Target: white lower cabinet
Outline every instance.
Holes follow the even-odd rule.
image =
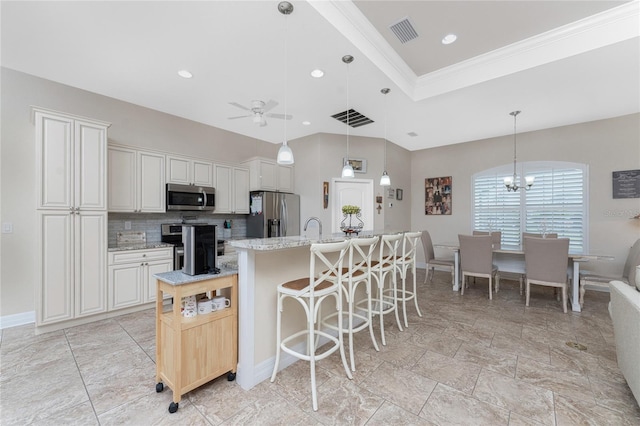
[[[108,280],[108,291],[109,295],[108,310],[114,310],[135,306],[155,300],[156,279],[152,276],[157,273],[166,272],[173,270],[173,247],[142,250],[128,250],[109,253]]]
[[[41,284],[38,291],[39,306],[36,321],[38,326],[45,325],[104,312],[107,310],[106,259],[107,212],[62,211],[43,210],[38,212],[39,222],[39,259],[41,259]]]

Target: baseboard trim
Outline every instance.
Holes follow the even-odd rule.
[[[35,322],[36,315],[35,311],[30,311],[17,314],[8,315],[0,317],[0,330],[2,329],[14,327],[23,325],[34,324]]]

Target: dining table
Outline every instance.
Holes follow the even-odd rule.
[[[579,284],[580,264],[589,261],[609,261],[614,260],[613,256],[573,250],[569,249],[569,271],[571,278],[571,286],[569,294],[571,310],[575,312],[581,312],[581,308],[579,302]],[[500,272],[519,274],[525,275],[524,252],[523,246],[517,245],[503,245],[494,245],[493,252],[495,255],[495,262],[498,266]],[[432,247],[450,250],[454,252],[454,276],[453,291],[459,291],[461,283],[459,244],[456,242],[445,242],[441,243],[434,243]]]

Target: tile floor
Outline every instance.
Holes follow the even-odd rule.
[[[418,318],[413,307],[408,308],[410,327],[399,333],[390,317],[387,321],[387,346],[376,353],[365,331],[356,335],[356,370],[352,382],[346,378],[337,353],[319,363],[318,374],[319,411],[311,411],[308,363],[298,362],[279,373],[275,384],[266,381],[247,392],[223,376],[185,395],[176,414],[167,413],[172,391],[155,392],[155,330],[153,309],[34,337],[33,325],[3,330],[0,345],[0,425],[116,425],[214,425],[221,424],[264,425],[277,424],[324,425],[335,424],[400,425],[640,425],[640,410],[616,364],[613,329],[607,310],[608,293],[587,292],[584,312],[563,314],[549,289],[534,289],[530,308],[525,308],[516,283],[503,280],[500,292],[489,302],[486,283],[480,280],[461,296],[451,291],[448,273],[437,273],[433,283],[419,286],[419,302],[424,317]],[[588,347],[585,352],[567,346],[566,341],[580,342]],[[423,279],[424,270],[419,271],[418,280]]]

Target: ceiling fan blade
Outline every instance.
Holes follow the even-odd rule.
[[[235,102],[229,102],[229,104],[237,107],[244,110],[250,111],[250,108],[248,108]]]
[[[267,114],[265,114],[267,117],[279,119],[283,119],[290,120],[292,119],[292,115],[286,114],[288,115],[283,114],[271,113]]]
[[[269,100],[262,108],[262,112],[266,112],[272,109],[278,105],[278,102],[277,102],[273,100]]]
[[[250,114],[248,115],[244,115],[238,116],[228,117],[228,119],[237,119],[241,118],[252,117],[253,115],[254,114]]]

